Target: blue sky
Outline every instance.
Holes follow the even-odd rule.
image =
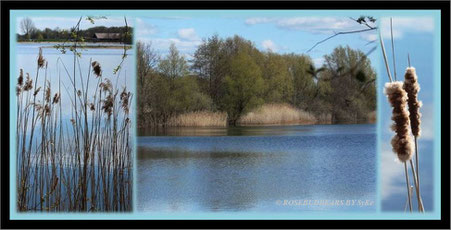
[[[216,34],[223,38],[239,35],[253,42],[257,48],[263,51],[269,50],[279,53],[305,53],[317,42],[331,35],[335,32],[365,29],[365,25],[360,25],[348,17],[356,18],[361,15],[353,13],[348,16],[316,16],[306,15],[301,12],[286,16],[282,12],[276,13],[240,11],[233,11],[229,14],[225,11],[219,11],[213,16],[211,12],[185,16],[175,16],[171,14],[165,17],[160,15],[136,18],[136,38],[141,41],[151,42],[155,50],[162,55],[166,54],[170,44],[174,43],[181,53],[190,58],[202,40]],[[323,56],[332,52],[334,48],[340,45],[348,45],[355,49],[360,49],[365,53],[375,46],[367,43],[378,38],[375,30],[368,32],[338,36],[318,46],[308,53],[319,67],[323,62]],[[377,58],[372,54],[369,58]]]
[[[67,30],[74,26],[79,22],[80,16],[75,17],[73,16],[64,16],[60,15],[56,16],[50,14],[47,16],[33,16],[27,17],[32,20],[36,28],[42,30],[46,28],[54,29],[58,27],[58,28]],[[91,16],[89,15],[84,15],[82,20],[80,24],[80,28],[84,29],[96,26],[103,26],[110,27],[114,26],[118,27],[121,26],[125,26],[125,22],[123,17],[114,16],[110,16],[106,14],[102,14],[101,16],[105,16],[106,18],[95,19],[93,25],[90,21],[86,20],[86,16]],[[20,22],[26,17],[17,17],[16,22],[16,33],[23,34],[20,28]],[[127,16],[127,22],[128,26],[133,26],[133,22],[134,20]]]

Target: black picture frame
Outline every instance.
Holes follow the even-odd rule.
[[[450,88],[450,1],[417,1],[407,2],[397,1],[294,1],[272,2],[263,1],[253,2],[243,2],[179,1],[164,2],[158,1],[122,1],[95,2],[89,1],[47,1],[23,2],[1,1],[2,14],[1,33],[2,70],[1,85],[1,149],[1,228],[222,228],[315,228],[345,228],[349,229],[362,228],[426,228],[431,229],[450,228],[450,158],[449,133],[450,103],[449,98]],[[10,49],[9,44],[10,16],[9,11],[18,9],[49,9],[53,10],[72,9],[109,9],[113,10],[124,9],[130,10],[139,9],[251,9],[259,10],[268,9],[313,9],[332,10],[357,9],[380,10],[391,9],[395,10],[410,9],[435,9],[441,11],[441,69],[442,123],[441,184],[441,220],[435,220],[10,220],[10,188],[9,143],[10,139],[9,130],[11,124],[9,118],[9,103],[10,99],[9,84],[10,78],[9,59]]]

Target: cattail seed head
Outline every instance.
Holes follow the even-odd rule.
[[[395,134],[391,142],[393,150],[397,155],[399,160],[402,162],[405,162],[411,159],[412,154],[413,150],[412,145],[413,141],[410,135],[410,131],[409,126],[410,126],[409,113],[407,109],[407,94],[403,87],[403,82],[395,82],[386,83],[385,88],[385,92],[392,107],[392,119],[394,123],[391,127]]]
[[[101,68],[100,64],[96,61],[95,61],[91,63],[93,70],[93,71],[96,76],[99,77],[101,76]]]
[[[42,52],[42,48],[39,48],[39,54],[37,62],[39,68],[43,68],[45,64],[45,59],[43,57]]]
[[[418,93],[420,89],[416,73],[415,68],[409,66],[406,70],[404,84],[403,88],[407,92],[408,98],[407,102],[408,104],[408,109],[410,114],[409,116],[410,118],[412,134],[417,137],[419,137],[421,133],[421,127],[420,129],[421,119],[421,114],[419,110],[422,105],[421,101],[418,100]]]

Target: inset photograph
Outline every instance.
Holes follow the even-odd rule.
[[[381,17],[381,34],[385,49],[382,61],[384,70],[380,88],[385,94],[380,106],[381,122],[381,175],[382,211],[417,212],[434,212],[434,166],[434,158],[440,156],[434,155],[434,142],[438,141],[434,131],[439,127],[434,127],[436,117],[434,107],[439,106],[435,97],[437,81],[434,77],[436,69],[434,63],[439,62],[434,52],[435,38],[434,31],[435,27],[434,18],[426,16],[416,17],[399,17]]]
[[[377,208],[377,164],[376,111],[377,107],[376,84],[377,75],[374,63],[378,60],[377,19],[370,15],[339,15],[298,11],[287,14],[281,11],[167,11],[136,18],[137,80],[137,211],[165,213],[194,212],[288,212],[311,213],[334,212],[375,212]]]
[[[134,65],[132,44],[133,40],[132,20],[125,17],[91,16],[67,17],[47,15],[45,16],[25,16],[16,18],[16,36],[15,59],[17,76],[16,91],[16,108],[17,118],[15,126],[16,130],[16,206],[18,212],[132,212],[133,184],[133,159],[134,134],[131,129],[134,107]]]

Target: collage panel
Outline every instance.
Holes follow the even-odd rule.
[[[121,17],[91,16],[66,17],[49,15],[17,17],[16,69],[16,105],[14,109],[17,111],[15,148],[16,152],[16,203],[18,212],[133,212],[133,143],[134,135],[131,129],[131,118],[133,114],[134,79],[133,42],[132,37],[133,28],[126,18]]]
[[[179,11],[169,11],[163,16],[138,17],[136,21],[138,129],[137,146],[137,209],[141,212],[177,213],[182,212],[239,212],[298,213],[377,212],[377,149],[376,120],[377,98],[376,91],[377,73],[374,65],[377,61],[377,19],[372,16],[336,16],[332,13],[291,12],[289,17],[282,11],[265,12],[257,11],[228,11],[184,12],[182,17]],[[333,32],[345,34],[333,38]]]

